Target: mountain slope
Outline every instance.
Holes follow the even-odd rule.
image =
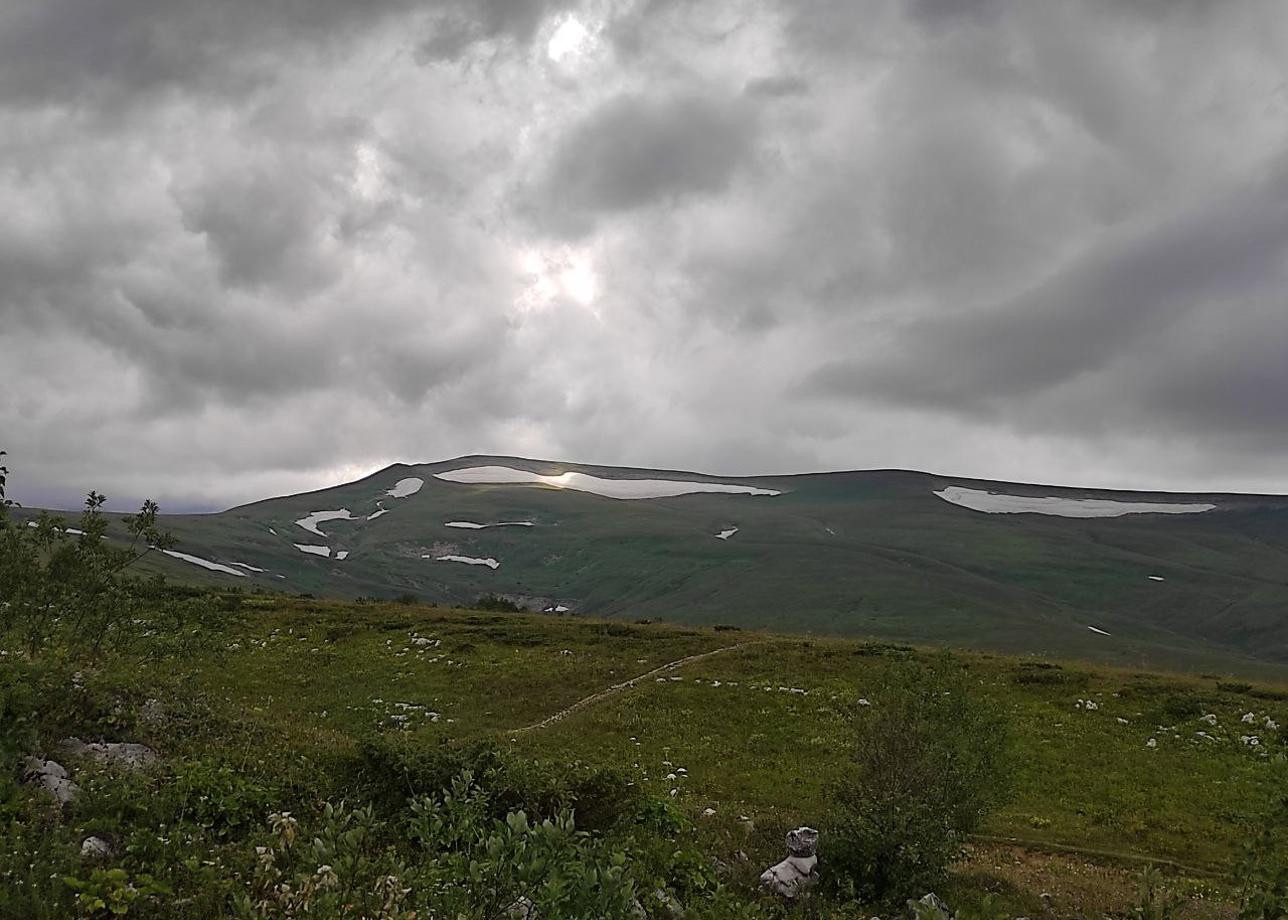
[[[902,471],[872,471],[741,478],[491,457],[466,457],[440,463],[392,466],[362,480],[315,492],[257,502],[214,515],[168,516],[165,524],[179,539],[178,551],[247,573],[243,578],[169,557],[157,563],[170,574],[225,584],[342,596],[415,594],[424,600],[461,603],[490,592],[511,596],[534,608],[567,607],[576,612],[935,642],[1121,662],[1273,673],[1288,665],[1288,499],[1277,496],[1128,493],[987,482]],[[678,480],[774,491],[776,495],[703,493],[640,499],[610,498],[584,491],[573,472],[614,481]],[[958,502],[1032,506],[1032,499],[1059,499],[1065,514],[1101,513],[1129,503],[1155,503],[1171,513],[1134,513],[1113,517],[1072,517],[1033,513],[985,513]],[[438,474],[495,466],[555,477],[572,487],[444,481]],[[448,523],[508,526],[449,527]]]

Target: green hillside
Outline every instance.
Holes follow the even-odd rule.
[[[393,466],[363,480],[312,493],[267,500],[210,515],[168,516],[164,525],[179,538],[177,550],[226,565],[239,562],[265,570],[238,577],[170,558],[154,562],[171,576],[226,586],[341,597],[413,595],[437,603],[468,603],[488,593],[505,595],[532,609],[562,606],[577,614],[891,639],[1090,659],[1119,664],[1273,675],[1288,674],[1288,498],[1271,496],[1122,493],[976,481],[899,470],[737,478],[489,457],[468,457],[435,464]],[[547,486],[462,484],[434,478],[436,473],[495,464],[550,475],[576,471],[616,480],[639,478],[699,480],[778,490],[780,495],[695,494],[629,501]],[[1083,519],[1031,513],[988,514],[945,501],[934,493],[951,486],[1023,496],[1214,504],[1214,510],[1195,514],[1141,514]],[[312,512],[341,510],[355,519],[321,522],[322,538],[294,523]],[[419,492],[400,499],[385,495],[400,479],[423,479]],[[445,527],[451,521],[533,523],[471,530]],[[497,568],[435,560],[448,555],[497,560]],[[295,544],[326,545],[332,558],[308,555]]]
[[[83,792],[60,816],[30,790],[0,810],[0,876],[0,917],[70,917],[73,894],[63,877],[87,878],[95,865],[75,856],[85,834],[100,835],[117,849],[113,862],[134,882],[156,877],[166,886],[139,900],[134,917],[313,916],[227,911],[254,872],[257,846],[270,844],[269,814],[293,813],[305,828],[322,826],[325,802],[372,803],[388,825],[366,852],[408,843],[400,815],[407,799],[445,781],[441,771],[480,750],[499,750],[503,770],[488,780],[532,802],[570,795],[580,825],[603,827],[604,815],[644,806],[639,821],[657,821],[670,884],[698,918],[868,918],[874,912],[829,895],[791,911],[756,893],[759,871],[782,857],[783,833],[800,824],[829,828],[832,790],[853,757],[855,706],[892,704],[884,679],[894,669],[941,659],[937,651],[851,640],[385,604],[251,598],[229,611],[182,658],[112,657],[80,672],[66,692],[34,697],[40,748],[69,764]],[[978,699],[995,708],[1014,741],[1013,795],[975,836],[940,893],[960,908],[992,898],[992,908],[973,917],[1132,917],[1141,870],[1152,865],[1164,871],[1165,887],[1183,897],[1186,918],[1233,917],[1232,873],[1238,855],[1280,788],[1288,734],[1288,689],[964,652],[946,659]],[[149,773],[124,775],[63,756],[59,739],[70,735],[145,743],[159,756]],[[839,856],[824,838],[819,871],[835,875]],[[35,681],[57,656],[9,675]],[[733,901],[724,911],[711,900],[718,890]]]

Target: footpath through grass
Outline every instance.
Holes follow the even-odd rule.
[[[842,640],[786,638],[716,630],[423,608],[272,601],[253,611],[218,659],[193,664],[197,683],[213,691],[217,702],[301,751],[345,747],[369,731],[401,731],[419,743],[504,736],[509,729],[530,725],[606,688],[685,656],[758,640],[625,688],[549,726],[503,739],[519,752],[624,768],[652,792],[670,796],[697,812],[711,806],[720,815],[746,815],[765,832],[765,849],[776,852],[783,828],[816,820],[847,753],[846,707],[867,696],[891,662],[938,652]],[[993,835],[1164,859],[1219,872],[1227,865],[1270,792],[1285,752],[1288,694],[1283,688],[1222,684],[1212,679],[1124,671],[956,652],[985,694],[1004,704],[1019,745],[1018,796],[987,828]]]

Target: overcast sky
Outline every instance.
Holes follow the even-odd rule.
[[[5,0],[0,6],[0,448],[9,450],[13,495],[26,503],[66,503],[93,486],[121,503],[152,495],[172,510],[211,507],[336,483],[387,465],[479,452],[739,474],[895,466],[990,478],[1135,488],[1288,491],[1288,11],[1282,0],[873,0],[584,0]]]

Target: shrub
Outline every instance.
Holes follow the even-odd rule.
[[[6,599],[0,610],[0,634],[16,637],[31,658],[55,643],[72,655],[94,660],[121,634],[129,633],[147,606],[158,582],[143,582],[125,577],[126,570],[154,549],[167,549],[174,541],[157,527],[158,505],[146,500],[138,514],[124,519],[128,544],[122,545],[107,539],[108,519],[103,510],[105,496],[91,490],[78,523],[79,535],[71,535],[63,519],[43,512],[33,527],[11,520],[7,512],[9,503],[0,496],[0,596]]]
[[[825,825],[826,857],[833,883],[845,897],[892,904],[919,895],[944,882],[949,863],[959,854],[961,843],[990,811],[1003,802],[1010,787],[1010,744],[1007,723],[991,705],[970,695],[967,682],[946,656],[929,667],[912,663],[893,664],[876,690],[868,692],[873,704],[854,708],[855,736],[852,765],[834,789],[832,807]]]
[[[1239,920],[1283,920],[1288,917],[1288,795],[1282,795],[1249,835],[1235,869],[1235,877],[1240,899]]]
[[[480,610],[500,612],[521,612],[523,608],[510,599],[494,594],[486,594],[478,597],[473,606]]]
[[[1193,696],[1180,694],[1174,694],[1167,697],[1162,703],[1162,713],[1166,720],[1172,722],[1179,722],[1198,717],[1203,713],[1203,704],[1201,700]]]

